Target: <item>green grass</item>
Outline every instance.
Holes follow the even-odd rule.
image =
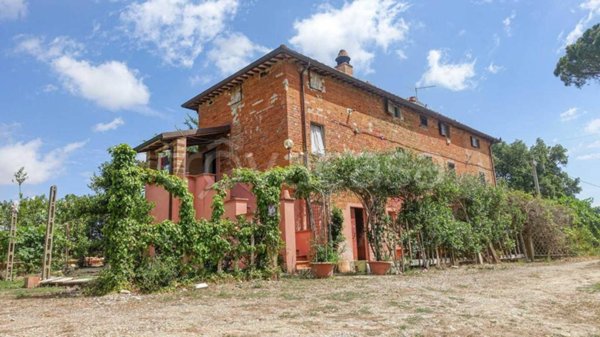
[[[345,292],[339,292],[330,294],[327,298],[332,300],[344,302],[350,302],[354,300],[358,299],[365,295],[359,292],[347,291],[343,291]]]
[[[591,285],[580,288],[580,290],[591,293],[600,293],[600,282],[596,283]]]
[[[11,281],[7,281],[3,280],[1,281],[0,282],[0,291],[3,291],[15,289],[22,288],[24,283],[23,282],[22,280]]]

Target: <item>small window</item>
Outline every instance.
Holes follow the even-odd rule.
[[[316,90],[323,91],[323,79],[321,75],[311,71],[310,73],[309,71],[309,87]]]
[[[324,132],[324,127],[321,125],[311,123],[311,152],[316,155],[325,155]]]
[[[476,148],[480,148],[480,141],[477,137],[471,136],[471,143],[472,147]]]
[[[239,85],[231,89],[231,93],[230,104],[235,104],[241,102],[242,98],[242,90],[241,85]]]
[[[387,110],[388,114],[389,114],[395,118],[399,118],[402,119],[402,115],[401,108],[397,105],[389,101],[387,101]]]
[[[439,122],[438,125],[439,127],[439,131],[440,135],[449,138],[450,136],[450,129],[449,125],[443,122]]]
[[[426,116],[422,115],[420,115],[420,126],[423,127],[428,127],[428,118]]]
[[[162,170],[171,173],[171,152],[170,150],[166,150],[159,153],[158,158],[158,170]]]
[[[479,172],[479,178],[481,182],[485,184],[486,182],[486,177],[484,172]]]
[[[452,162],[448,162],[447,165],[449,171],[455,172],[455,163]]]

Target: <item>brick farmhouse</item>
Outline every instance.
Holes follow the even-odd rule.
[[[412,150],[459,174],[466,173],[474,174],[495,185],[495,177],[491,146],[497,139],[431,110],[412,97],[407,100],[354,77],[349,55],[342,49],[336,59],[337,66],[331,67],[282,45],[249,65],[187,101],[182,106],[198,113],[198,129],[162,133],[136,147],[137,152],[146,152],[148,165],[152,168],[166,169],[188,181],[190,191],[194,194],[197,218],[209,218],[212,193],[210,186],[224,174],[236,167],[250,167],[262,170],[277,166],[308,163],[317,156],[346,151],[380,151],[400,149]],[[282,216],[281,231],[285,246],[283,257],[287,271],[292,272],[307,262],[311,237],[306,221],[305,202],[291,199],[288,192],[284,191],[280,207]],[[364,213],[360,202],[351,195],[339,195],[334,198],[334,204],[343,210],[345,245],[344,258],[349,261],[369,260],[371,253],[367,243]],[[157,206],[151,212],[157,222],[166,219],[177,220],[178,201],[160,187],[147,185],[145,196]],[[226,206],[226,216],[233,218],[239,215],[251,216],[255,209],[254,198],[246,186],[237,186],[230,191]]]

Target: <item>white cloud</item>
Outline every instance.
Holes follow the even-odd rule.
[[[26,0],[0,0],[0,20],[12,20],[22,18],[26,16],[28,7]]]
[[[600,0],[586,0],[579,5],[580,8],[587,11],[587,15],[580,19],[574,28],[569,32],[565,38],[562,48],[567,46],[576,42],[578,38],[582,36],[587,26],[592,22],[594,18],[600,15]]]
[[[125,123],[123,119],[119,117],[118,117],[107,123],[99,123],[94,126],[93,129],[94,132],[105,132],[110,130],[114,130],[121,126]]]
[[[345,4],[340,8],[335,8],[331,6],[321,6],[318,12],[309,17],[294,22],[295,35],[290,39],[290,43],[304,53],[326,63],[332,63],[340,49],[347,50],[357,71],[368,72],[372,71],[370,65],[375,56],[376,47],[386,51],[389,46],[405,40],[410,26],[399,15],[409,8],[408,4],[392,0],[356,0]]]
[[[16,50],[29,54],[46,63],[58,74],[64,87],[75,96],[79,96],[91,101],[104,108],[111,110],[129,109],[134,110],[143,109],[149,102],[150,94],[148,89],[140,78],[139,80],[137,70],[128,68],[127,64],[117,61],[109,61],[98,64],[93,64],[86,60],[80,59],[79,55],[83,49],[83,46],[66,37],[59,37],[46,44],[42,38],[32,37],[19,37]]]
[[[583,113],[578,108],[574,107],[568,109],[560,114],[560,120],[563,122],[574,120],[580,117]]]
[[[208,60],[213,63],[218,67],[222,74],[227,75],[232,73],[247,65],[257,54],[269,52],[268,48],[255,44],[244,35],[240,33],[233,33],[223,37],[219,37],[214,40],[214,47],[208,54]]]
[[[499,72],[504,69],[504,67],[497,65],[492,62],[491,62],[486,69],[489,73],[493,74],[497,74]]]
[[[577,157],[577,159],[582,160],[596,160],[600,159],[600,153],[593,153],[591,154],[581,155]]]
[[[516,17],[516,13],[513,11],[510,16],[507,17],[502,21],[505,32],[508,36],[511,36],[512,34],[512,26],[511,26],[513,21]]]
[[[37,184],[42,183],[58,175],[64,171],[66,162],[71,153],[84,146],[86,142],[76,142],[68,144],[66,146],[47,151],[42,149],[43,143],[41,139],[35,139],[28,142],[19,142],[6,145],[0,146],[0,185],[5,185],[12,184],[13,174],[23,166],[29,177],[26,183],[33,184]]]
[[[584,27],[586,23],[584,19],[581,19],[576,25],[572,31],[566,36],[563,47],[565,47],[572,44],[576,42],[578,38],[582,36],[584,32]]]
[[[160,56],[167,63],[177,66],[191,67],[197,57],[203,50],[206,43],[211,41],[226,29],[226,23],[235,16],[238,6],[238,0],[209,0],[199,3],[189,0],[150,0],[131,4],[122,12],[120,18],[130,32],[131,36],[143,44],[150,44],[157,48]]]
[[[475,61],[471,62],[459,63],[454,64],[448,63],[444,63],[442,60],[442,51],[438,50],[430,50],[428,56],[428,69],[422,76],[417,85],[434,85],[443,87],[455,91],[459,91],[471,88],[475,85],[472,80],[475,75],[475,68],[474,70]]]
[[[401,49],[398,49],[395,51],[397,56],[400,60],[404,60],[408,59],[408,57],[405,52]]]
[[[585,132],[591,134],[595,134],[600,133],[600,119],[593,119],[595,120],[591,120],[585,127]]]

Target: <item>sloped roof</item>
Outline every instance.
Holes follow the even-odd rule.
[[[423,114],[456,127],[467,131],[475,135],[493,142],[499,142],[499,139],[475,129],[421,105],[416,104],[394,94],[377,87],[367,82],[347,74],[293,50],[284,45],[278,47],[232,75],[214,85],[182,104],[182,107],[196,111],[198,110],[199,105],[241,83],[252,75],[263,71],[280,60],[288,58],[292,58],[310,67],[310,68],[371,93],[381,96],[390,100],[399,105],[404,106]]]
[[[184,137],[188,139],[187,145],[198,145],[210,143],[220,136],[229,133],[230,129],[230,125],[224,125],[215,127],[194,129],[165,132],[159,134],[139,145],[133,149],[137,152],[146,152],[155,150],[170,142],[173,139]]]

